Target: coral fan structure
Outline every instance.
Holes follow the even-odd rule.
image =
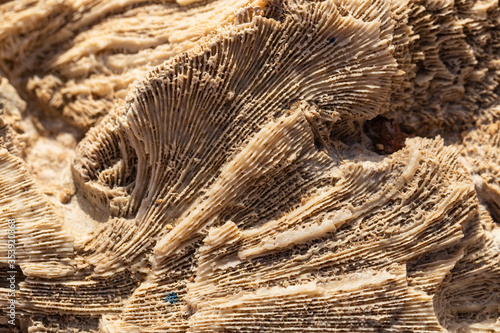
[[[497,0],[188,0],[168,1],[134,0],[17,0],[0,4],[0,84],[0,331],[21,332],[500,332],[500,8]]]

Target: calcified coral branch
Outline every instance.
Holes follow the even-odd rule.
[[[499,10],[497,1],[387,1],[383,0],[191,1],[168,2],[134,1],[41,3],[35,1],[7,2],[0,10],[13,13],[0,27],[0,65],[25,98],[36,101],[46,114],[31,116],[36,127],[47,127],[47,113],[61,117],[84,131],[102,117],[77,145],[70,169],[76,188],[58,202],[50,198],[33,162],[37,146],[22,137],[22,117],[0,121],[0,218],[4,229],[12,215],[20,222],[20,253],[19,328],[35,332],[444,332],[479,332],[500,330],[500,230],[498,225],[500,202],[498,112],[500,53],[498,41]],[[61,143],[42,131],[44,139],[60,147]],[[8,288],[1,288],[2,304],[7,302]]]

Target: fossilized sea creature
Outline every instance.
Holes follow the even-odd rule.
[[[17,222],[18,315],[15,329],[33,332],[380,332],[484,332],[500,330],[500,204],[498,110],[500,54],[498,1],[377,0],[273,1],[129,1],[6,2],[0,10],[8,18],[0,26],[0,67],[24,98],[46,111],[26,115],[24,103],[6,105],[0,124],[0,211],[1,227],[0,263],[7,269],[7,220]],[[72,156],[71,179],[50,184],[40,166],[44,144]],[[49,127],[61,118],[77,127],[75,149]],[[2,310],[9,301],[7,285],[0,285]],[[29,120],[38,128],[37,135],[30,134]],[[1,329],[12,329],[6,318]]]

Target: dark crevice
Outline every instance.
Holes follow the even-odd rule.
[[[480,182],[475,181],[475,188],[479,201],[486,207],[492,218],[497,224],[500,224],[500,195],[497,191],[484,181]]]
[[[378,116],[365,122],[364,127],[364,133],[373,141],[373,150],[380,154],[391,154],[402,149],[405,145],[405,141],[409,136],[408,134],[404,133],[399,125],[395,120],[386,118],[382,116]]]
[[[14,275],[15,279],[12,280],[15,281],[15,286],[17,291],[19,288],[19,283],[25,281],[26,277],[23,273],[21,268],[19,267],[21,266],[16,265],[12,268],[8,267],[10,266],[6,264],[1,263],[3,264],[0,264],[0,288],[5,288],[9,289],[10,287],[10,278]],[[11,273],[14,272],[16,273]]]
[[[264,10],[263,17],[265,17],[269,19],[272,19],[279,22],[283,22],[285,18],[285,16],[283,6],[283,0],[271,0],[265,8]]]

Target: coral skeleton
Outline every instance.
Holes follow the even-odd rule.
[[[0,6],[0,332],[101,332],[192,332],[500,332],[500,6],[496,0],[6,0]]]

